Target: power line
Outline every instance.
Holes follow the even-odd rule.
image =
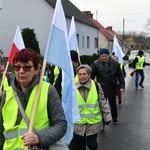
[[[129,15],[127,16],[132,15],[137,15],[141,14],[150,13],[150,11],[146,11],[148,12],[140,12],[134,13],[122,14],[118,13],[120,14],[110,14],[112,15],[106,14],[99,14],[102,16],[118,16],[127,15],[125,16]]]

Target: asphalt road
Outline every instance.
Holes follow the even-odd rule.
[[[144,89],[140,88],[140,86],[138,91],[135,90],[135,86],[134,84],[135,80],[134,77],[130,77],[129,73],[134,69],[127,67],[126,65],[125,69],[126,69],[127,76],[125,80],[126,82],[126,90],[123,95],[124,97],[124,103],[120,105],[118,105],[118,122],[117,126],[112,123],[105,127],[105,130],[100,133],[98,139],[98,141],[99,145],[98,150],[150,150],[150,66],[146,66],[144,70],[146,70],[145,71]],[[150,54],[146,54],[146,59],[149,63],[150,61]]]

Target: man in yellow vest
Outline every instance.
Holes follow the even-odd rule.
[[[76,75],[76,69],[79,65],[79,62],[78,55],[77,51],[73,50],[71,50],[70,53],[72,63],[73,67],[75,80],[77,80]],[[61,98],[62,90],[61,86],[62,80],[62,72],[63,71],[59,70],[59,74],[56,80],[55,79],[55,83],[53,84],[60,96]]]
[[[97,137],[98,133],[103,129],[102,117],[103,119],[103,116],[106,123],[106,125],[108,125],[112,119],[111,116],[110,110],[107,102],[105,98],[104,97],[103,91],[99,83],[95,82],[94,81],[90,79],[91,72],[91,68],[87,65],[82,65],[78,67],[76,71],[78,76],[78,82],[76,85],[77,100],[80,114],[81,120],[76,123],[75,122],[74,132],[74,136],[70,146],[70,150],[82,150],[86,149],[86,144],[90,150],[97,150],[98,145],[97,141]]]
[[[143,54],[144,56],[144,51],[143,50],[139,50],[138,54],[135,59],[134,61],[135,75],[135,90],[138,90],[138,85],[142,88],[144,88],[143,83],[145,77],[144,73],[144,69],[145,65],[150,65],[150,63],[146,63]],[[139,74],[141,77],[140,83],[139,80]]]

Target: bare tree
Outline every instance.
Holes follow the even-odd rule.
[[[145,28],[148,30],[150,30],[150,17],[147,21],[146,25],[145,23]]]

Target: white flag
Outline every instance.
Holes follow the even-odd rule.
[[[72,109],[74,109],[72,106],[74,102],[73,101],[73,90],[74,80],[73,67],[71,63],[70,51],[69,49],[68,38],[67,29],[66,20],[64,12],[62,5],[61,0],[57,0],[55,9],[52,23],[48,41],[46,51],[44,58],[46,59],[49,64],[53,64],[58,66],[62,69],[63,75],[62,84],[63,82],[62,91],[63,91],[62,96],[62,103],[66,117],[67,123],[67,129],[66,133],[64,137],[66,144],[67,142],[68,146],[73,137],[74,127],[74,115]]]
[[[120,46],[116,37],[116,35],[114,35],[113,48],[113,52],[114,52],[117,57],[118,55],[119,61],[119,63],[123,64],[123,58],[125,55],[122,50]]]

